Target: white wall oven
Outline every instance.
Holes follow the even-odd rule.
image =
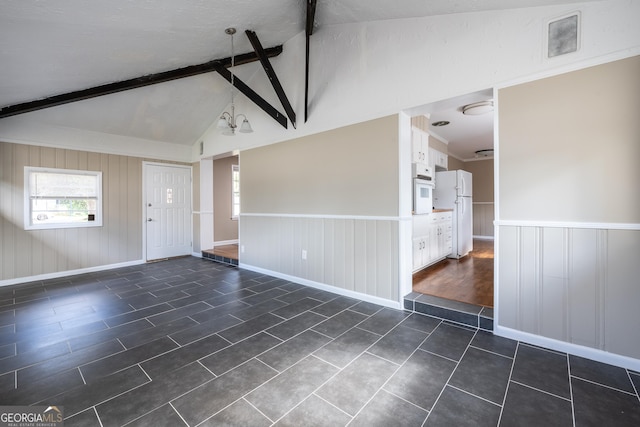
[[[414,178],[413,183],[414,190],[413,193],[413,214],[426,214],[432,212],[433,204],[433,192],[434,186],[432,182],[422,179]]]

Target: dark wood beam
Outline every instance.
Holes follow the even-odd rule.
[[[231,57],[213,60],[203,64],[189,66],[164,72],[152,74],[140,77],[98,86],[91,88],[53,96],[46,98],[5,107],[0,110],[0,118],[11,116],[78,101],[165,82],[215,71],[220,67],[225,68],[231,66]],[[259,60],[257,53],[252,52],[235,56],[235,66]],[[265,55],[272,57],[282,54],[282,45],[265,49]]]
[[[310,58],[310,36],[312,35],[314,23],[316,7],[316,0],[307,0],[306,21],[305,31],[306,39],[305,66],[305,123],[308,118],[308,104],[309,70]]]
[[[249,87],[236,76],[232,77],[232,73],[224,66],[218,64],[215,69],[218,73],[247,97],[286,129],[287,127],[287,117],[276,109],[264,99]]]
[[[254,49],[254,50],[260,61],[286,113],[294,128],[296,127],[296,115],[273,68],[265,51],[260,42],[256,33],[251,30],[246,30],[245,32]]]

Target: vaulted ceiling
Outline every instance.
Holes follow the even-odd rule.
[[[110,83],[166,71],[230,56],[230,41],[223,29],[234,26],[240,31],[235,40],[235,54],[254,51],[242,31],[246,29],[254,30],[265,48],[283,44],[304,30],[307,2],[300,0],[191,0],[113,0],[98,2],[82,0],[58,0],[54,1],[23,0],[0,2],[0,108]],[[36,119],[52,125],[185,145],[193,145],[229,103],[228,83],[215,73],[208,73],[28,113]],[[400,6],[387,0],[317,0],[315,28],[326,28],[339,24],[535,6],[574,2],[574,0],[482,0],[404,0]],[[246,76],[261,69],[258,61],[244,66]]]

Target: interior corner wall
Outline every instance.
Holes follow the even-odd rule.
[[[497,278],[498,282],[497,319],[499,327],[594,350],[592,357],[613,357],[610,363],[621,364],[620,360],[640,366],[640,341],[632,339],[640,328],[640,311],[636,308],[640,297],[640,265],[635,258],[640,251],[640,169],[638,165],[640,156],[640,55],[552,77],[504,88],[498,91],[499,128],[499,187]]]
[[[238,223],[237,219],[232,219],[232,165],[238,165],[238,156],[232,156],[214,160],[213,165],[213,172],[214,234],[214,243],[236,241],[238,238]]]
[[[383,118],[259,148],[240,152],[241,177],[240,264],[246,268],[254,268],[301,281],[370,297],[377,301],[397,304],[399,300],[399,216],[399,144],[398,115]]]

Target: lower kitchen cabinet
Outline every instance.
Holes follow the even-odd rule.
[[[414,215],[413,220],[413,272],[417,271],[435,263],[445,258],[452,252],[452,211],[444,211],[421,215]]]

